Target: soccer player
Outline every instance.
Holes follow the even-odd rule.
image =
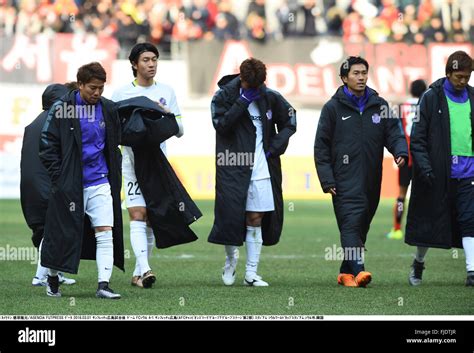
[[[226,259],[222,279],[225,285],[234,285],[238,254],[238,247],[246,242],[247,258],[244,286],[269,286],[257,273],[262,245],[273,245],[278,242],[282,231],[283,217],[282,180],[280,158],[287,148],[290,136],[296,132],[296,112],[286,100],[277,92],[268,88],[264,84],[266,77],[266,66],[259,60],[251,58],[241,62],[239,74],[225,76],[219,82],[220,89],[213,97],[211,106],[212,122],[216,132],[216,186],[215,219],[208,241],[225,246]]]
[[[46,120],[47,114],[49,109],[54,103],[71,90],[77,89],[77,85],[74,81],[64,85],[60,84],[50,84],[42,94],[43,111],[34,121],[25,128],[22,146],[20,166],[21,171],[20,190],[20,197],[23,214],[28,225],[33,232],[32,239],[34,246],[38,248],[39,254],[41,253],[41,244],[43,237],[45,218],[51,184],[48,173],[42,164],[39,158],[39,145],[41,130]],[[32,286],[47,286],[47,279],[48,269],[42,266],[40,261],[38,261],[36,273],[32,281]],[[73,279],[65,277],[63,273],[59,271],[58,275],[60,284],[72,285],[77,282]]]
[[[41,264],[49,269],[47,291],[47,296],[60,297],[59,282],[57,270],[77,274],[80,258],[96,259],[98,271],[98,288],[95,295],[100,298],[117,299],[121,297],[109,287],[113,264],[123,270],[124,266],[122,223],[120,200],[121,177],[120,168],[121,157],[119,147],[120,123],[115,104],[101,96],[106,82],[106,72],[99,63],[94,62],[80,67],[77,73],[78,90],[72,91],[53,104],[49,111],[41,133],[39,156],[50,177],[51,188],[45,224],[44,236],[41,253]]]
[[[131,285],[150,289],[156,280],[156,275],[152,272],[149,261],[155,242],[155,238],[147,218],[146,204],[135,173],[134,153],[131,147],[124,146],[122,168],[124,180],[126,204],[130,219],[130,237],[132,246],[136,259],[136,263],[131,282]],[[115,91],[112,96],[113,101],[119,101],[138,96],[145,96],[159,104],[165,111],[169,111],[175,115],[179,129],[177,137],[181,137],[184,132],[179,108],[173,88],[167,85],[154,80],[156,75],[159,55],[157,48],[152,43],[139,43],[132,48],[129,58],[135,80]],[[166,145],[164,141],[160,146],[166,155]]]
[[[408,149],[399,119],[391,116],[388,103],[367,85],[369,65],[364,58],[351,56],[343,62],[340,68],[340,74],[343,84],[323,107],[317,130],[314,148],[315,163],[322,189],[326,193],[331,194],[344,252],[344,257],[337,280],[340,285],[351,287],[365,287],[372,279],[372,274],[364,269],[364,254],[366,239],[370,224],[379,203],[381,184],[383,155],[385,146],[394,156],[398,167],[402,167],[408,159]]]
[[[394,226],[389,233],[386,234],[386,238],[399,240],[403,238],[403,233],[401,229],[401,224],[405,208],[405,200],[409,184],[410,184],[412,173],[412,161],[409,152],[409,158],[408,163],[399,169],[399,194],[393,209],[394,215]],[[416,118],[418,106],[417,104],[419,99],[427,87],[425,81],[419,79],[412,82],[410,86],[410,91],[411,97],[404,103],[400,107],[401,120],[408,146],[410,142],[410,134],[414,118]]]
[[[434,82],[421,98],[419,104],[419,117],[414,122],[411,134],[411,150],[414,166],[414,176],[407,220],[405,242],[410,245],[417,246],[416,253],[409,276],[410,285],[416,286],[421,284],[425,256],[429,247],[441,248],[464,247],[467,273],[466,286],[474,286],[474,88],[468,85],[473,68],[473,59],[464,51],[456,51],[448,57],[445,69],[446,76]]]

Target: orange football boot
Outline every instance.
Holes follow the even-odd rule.
[[[371,282],[372,276],[370,272],[365,271],[361,271],[355,278],[355,281],[358,287],[365,287]]]
[[[338,284],[348,287],[357,287],[357,284],[353,275],[351,274],[340,273],[337,278]]]

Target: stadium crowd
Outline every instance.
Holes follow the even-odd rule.
[[[271,39],[282,39],[288,37],[312,37],[328,35],[341,36],[345,41],[378,43],[390,41],[425,44],[431,42],[474,42],[474,2],[470,0],[261,0],[242,1],[232,0],[0,0],[0,36],[12,36],[18,34],[34,35],[40,33],[91,33],[116,37],[121,47],[120,55],[123,59],[135,43],[147,40],[157,45],[165,52],[169,52],[171,44],[185,41],[243,39],[264,43]]]

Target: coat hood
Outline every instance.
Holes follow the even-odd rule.
[[[218,82],[218,84],[219,88],[223,88],[231,82],[233,83],[233,85],[236,85],[238,80],[239,83],[240,81],[240,74],[233,74],[231,75],[227,75],[222,77]],[[231,81],[236,81],[234,82]]]
[[[438,89],[442,88],[443,85],[445,80],[446,80],[445,76],[444,78],[441,78],[435,81],[431,84],[430,84],[429,88]]]
[[[60,84],[50,84],[52,85],[48,85],[42,95],[42,102],[43,110],[48,110],[52,106],[54,102],[58,100],[63,96],[70,91],[64,85]]]

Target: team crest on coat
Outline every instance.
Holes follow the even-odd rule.
[[[270,110],[269,109],[266,113],[266,115],[268,120],[272,120],[272,111]]]
[[[381,118],[379,114],[376,113],[372,115],[372,120],[374,124],[379,124],[381,120]]]
[[[164,106],[166,106],[167,102],[165,98],[163,97],[162,96],[159,100],[160,104]]]

